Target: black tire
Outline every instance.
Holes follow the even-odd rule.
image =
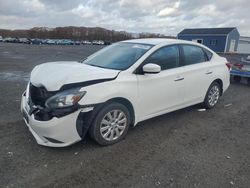
[[[121,103],[113,102],[105,105],[98,113],[93,121],[93,122],[89,130],[89,133],[92,139],[93,139],[99,144],[104,146],[107,145],[111,145],[116,143],[122,140],[126,135],[128,131],[131,121],[131,116],[129,111],[127,107]],[[102,121],[109,112],[111,112],[111,113],[116,110],[120,110],[119,111],[123,112],[126,117],[127,122],[125,128],[119,137],[114,140],[106,140],[101,133],[101,128],[102,124],[101,123]]]
[[[208,89],[208,90],[205,97],[203,104],[202,104],[204,108],[208,109],[212,109],[218,102],[222,92],[222,89],[220,84],[216,82],[213,82]],[[210,92],[212,92],[211,90],[214,88],[216,88],[214,87],[218,88],[218,93],[219,91],[218,98],[214,104],[210,102],[209,98]]]

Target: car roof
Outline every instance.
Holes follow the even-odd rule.
[[[133,43],[149,45],[157,46],[158,45],[163,45],[180,44],[186,44],[199,46],[206,49],[212,53],[215,54],[215,52],[214,52],[210,49],[208,47],[196,42],[184,40],[177,39],[161,38],[143,38],[141,39],[134,39],[122,41],[121,42]]]
[[[134,39],[122,41],[122,42],[135,43],[145,44],[154,45],[162,44],[163,43],[167,45],[168,44],[176,44],[181,43],[194,44],[193,42],[182,40],[177,39],[161,38],[144,38],[140,39]]]

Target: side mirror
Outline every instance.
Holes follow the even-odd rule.
[[[159,65],[151,63],[144,65],[142,69],[143,69],[143,73],[152,74],[156,74],[160,72],[161,71],[161,67]]]

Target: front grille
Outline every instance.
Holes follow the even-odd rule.
[[[38,105],[44,107],[45,107],[45,103],[47,99],[54,95],[54,92],[51,92],[47,91],[45,87],[37,87],[31,84],[30,85],[30,96],[31,100],[34,105]]]

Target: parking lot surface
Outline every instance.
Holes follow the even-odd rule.
[[[82,141],[66,148],[50,148],[38,146],[22,119],[20,111],[20,98],[29,78],[29,73],[35,65],[49,61],[66,60],[80,60],[101,48],[100,46],[59,46],[37,45],[9,44],[0,43],[0,156],[0,187],[89,187],[203,187],[216,187],[221,188],[226,187],[250,187],[250,87],[243,84],[232,84],[219,103],[214,109],[205,111],[198,111],[199,105],[194,106],[142,122],[130,130],[125,140],[117,144],[106,147],[99,146],[88,137]]]

